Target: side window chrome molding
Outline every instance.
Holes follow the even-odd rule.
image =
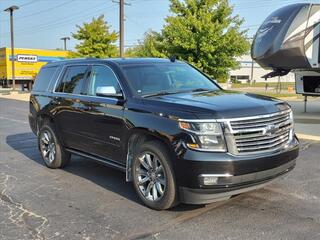
[[[110,69],[110,70],[114,76],[117,81],[123,95],[125,101],[126,97],[125,93],[123,89],[124,89],[121,83],[121,82],[118,77],[115,73],[111,67],[105,64],[90,64],[91,67],[98,66],[102,66],[107,68]],[[94,96],[86,95],[84,95],[88,97],[101,98],[108,98],[106,97]],[[113,99],[115,98],[111,98],[109,99]]]
[[[83,66],[87,67],[88,70],[89,67],[91,66],[84,63],[80,63],[78,64],[70,64],[70,65],[68,64],[63,66],[60,72],[59,76],[58,76],[53,89],[53,93],[66,94],[71,95],[69,94],[76,95],[81,95],[79,94],[68,93],[62,92],[57,92],[56,90],[58,86],[58,84],[60,84],[63,79],[64,75],[65,77],[66,69],[70,67]],[[86,71],[85,73],[87,73],[87,70]]]
[[[59,94],[71,96],[77,96],[89,98],[99,99],[106,99],[117,100],[114,98],[104,97],[96,96],[92,96],[85,94],[74,94],[70,93],[58,92],[56,90],[57,86],[60,82],[62,79],[62,75],[65,73],[66,69],[67,68],[73,66],[82,66],[84,65],[89,67],[98,66],[103,66],[110,69],[112,73],[115,77],[119,85],[124,98],[124,100],[126,100],[126,96],[124,90],[122,89],[124,89],[118,77],[115,73],[111,67],[105,64],[86,64],[81,63],[77,64],[72,64],[64,65],[61,70],[54,85],[52,93],[57,94]],[[86,80],[88,80],[87,78]]]

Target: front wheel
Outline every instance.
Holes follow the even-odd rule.
[[[64,148],[60,143],[55,133],[53,125],[49,122],[45,122],[42,126],[39,132],[38,141],[39,149],[41,153],[41,155],[47,167],[52,168],[62,168],[68,164],[70,160],[71,156],[71,154],[67,152]]]
[[[156,210],[162,210],[171,208],[177,204],[177,195],[175,179],[168,152],[162,143],[157,141],[152,141],[143,144],[139,149],[135,155],[133,165],[133,181],[136,192],[142,201],[149,207]]]

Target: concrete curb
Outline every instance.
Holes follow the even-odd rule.
[[[301,134],[297,133],[297,135],[299,139],[308,140],[316,141],[320,141],[320,136],[316,136],[312,135]]]
[[[22,95],[21,93],[21,96],[9,94],[10,95],[4,95],[0,94],[0,99],[14,100],[28,102],[30,97],[29,93],[28,95]]]

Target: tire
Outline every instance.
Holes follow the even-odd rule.
[[[52,169],[61,168],[65,167],[70,161],[71,155],[69,152],[67,152],[61,144],[55,133],[53,124],[48,121],[44,121],[41,127],[40,128],[38,138],[38,144],[41,155],[44,162],[47,167]]]
[[[150,141],[142,144],[136,152],[134,158],[132,170],[133,172],[133,181],[134,187],[140,199],[149,207],[156,210],[163,210],[171,208],[178,204],[177,197],[177,190],[174,173],[170,160],[170,156],[165,146],[160,141]]]

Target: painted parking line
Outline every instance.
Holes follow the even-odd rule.
[[[8,117],[0,116],[0,119],[10,121],[19,123],[28,124],[28,122],[26,121],[19,120],[10,118]]]

